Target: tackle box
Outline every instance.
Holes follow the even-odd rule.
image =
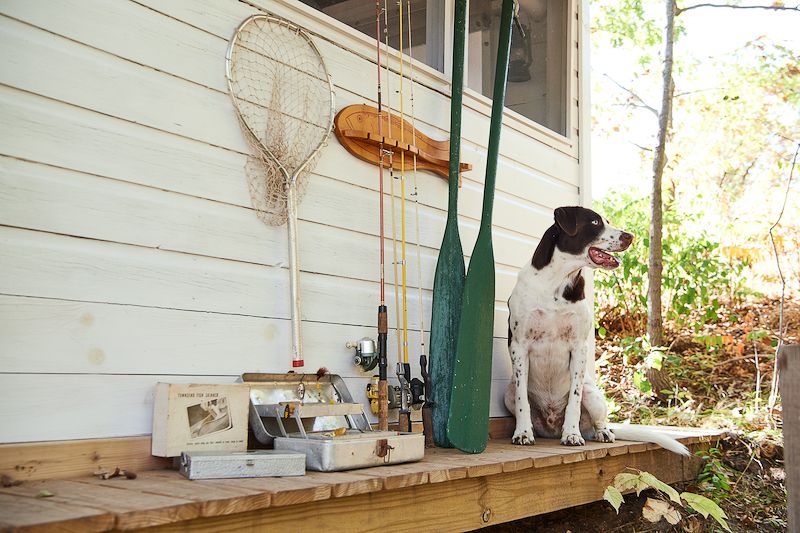
[[[303,476],[305,472],[305,455],[301,453],[284,452],[273,450],[256,450],[258,451],[234,452],[183,452],[180,457],[180,473],[191,480],[208,479],[221,479],[286,476]]]
[[[319,377],[315,374],[273,374],[247,373],[240,378],[250,386],[250,425],[255,437],[260,443],[273,446],[275,450],[305,453],[307,470],[334,471],[417,461],[424,457],[424,434],[373,430],[361,404],[355,403],[341,376],[329,374]]]

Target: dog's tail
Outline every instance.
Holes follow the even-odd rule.
[[[611,429],[617,439],[655,443],[659,445],[663,448],[678,454],[686,456],[690,455],[688,448],[674,438],[668,435],[653,429],[640,426],[633,426],[625,424],[609,424],[609,429]]]

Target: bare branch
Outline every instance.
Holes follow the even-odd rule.
[[[754,9],[780,11],[791,11],[800,12],[800,6],[765,5],[746,5],[724,4],[703,3],[677,9],[676,14],[677,15],[689,10],[706,7],[719,8],[744,9]]]
[[[652,152],[653,150],[653,148],[643,146],[636,143],[632,141],[629,141],[630,143],[631,144],[642,151],[648,152]]]
[[[779,255],[773,234],[773,230],[779,223],[784,213],[787,202],[794,171],[800,149],[800,143],[798,143],[791,165],[782,207],[778,217],[774,224],[770,227],[769,232],[770,239],[775,255],[776,262],[782,285],[781,296],[779,311],[779,329],[778,333],[779,339],[778,345],[776,349],[776,355],[784,343],[784,312],[785,290],[786,282],[781,268]],[[776,356],[773,372],[770,395],[768,406],[771,413],[776,404],[780,385],[778,369],[778,359]]]
[[[712,88],[700,89],[688,91],[677,93],[673,96],[676,98],[693,94],[697,93],[713,91],[720,91],[725,89],[723,88],[718,87],[716,88]]]
[[[637,94],[630,89],[622,85],[607,74],[603,72],[603,76],[607,78],[618,87],[629,94],[634,98],[642,104],[639,106],[632,106],[635,107],[640,107],[649,111],[657,117],[659,114],[657,110],[648,104]]]

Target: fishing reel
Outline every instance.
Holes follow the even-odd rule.
[[[354,364],[360,367],[364,371],[371,371],[378,365],[379,359],[375,341],[367,337],[365,337],[356,342],[348,342],[346,345],[347,348],[355,349],[356,353],[353,359]]]
[[[371,382],[366,385],[366,395],[370,403],[370,409],[373,414],[377,415],[379,411],[378,401],[379,397],[378,389],[379,383],[379,376],[376,375],[372,377]],[[399,386],[388,385],[388,408],[392,409],[401,408],[401,390]]]
[[[427,399],[425,396],[425,384],[420,378],[413,378],[410,382],[410,393],[411,397],[410,402],[412,408],[416,410],[421,409]]]

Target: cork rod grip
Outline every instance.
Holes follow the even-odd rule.
[[[378,406],[379,426],[379,430],[384,431],[388,431],[388,382],[385,380],[380,380],[378,386]]]

